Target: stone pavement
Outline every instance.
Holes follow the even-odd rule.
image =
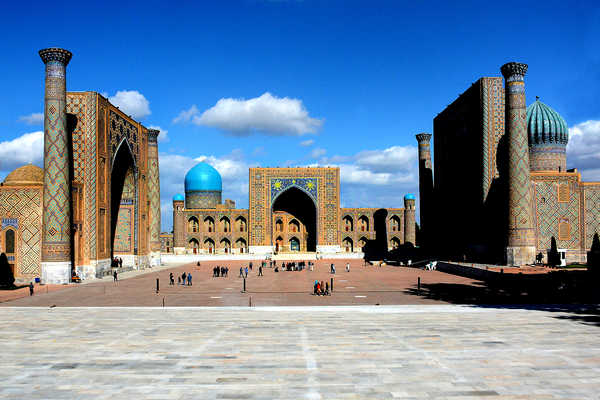
[[[575,318],[575,312],[445,305],[400,306],[217,308],[212,307],[134,308],[34,308],[0,307],[0,318],[4,322],[0,330],[0,399],[125,399],[478,399],[598,399],[600,386],[600,327]]]

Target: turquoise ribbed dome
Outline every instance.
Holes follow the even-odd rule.
[[[204,162],[200,162],[188,171],[185,177],[185,189],[186,193],[192,191],[222,191],[222,182],[221,177],[218,171],[210,165]]]
[[[173,196],[173,201],[184,201],[184,199],[183,195],[179,194],[177,194]]]
[[[406,194],[404,197],[405,200],[415,200],[415,195],[413,194]]]
[[[568,142],[568,128],[564,119],[553,109],[540,101],[536,97],[536,101],[527,108],[527,126],[530,146],[545,145],[566,145]]]

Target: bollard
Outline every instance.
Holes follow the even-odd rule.
[[[330,284],[331,288],[331,292],[333,292],[334,282],[334,280],[335,279],[331,278],[331,286]]]
[[[243,292],[246,292],[246,279],[244,276],[243,281]]]
[[[157,278],[156,281],[156,293],[159,293],[159,278]]]
[[[162,306],[164,309],[165,305],[165,299],[163,296],[162,302]]]
[[[418,292],[420,295],[421,287],[421,279],[422,278],[418,277]]]
[[[251,295],[249,298],[249,307],[252,307]]]

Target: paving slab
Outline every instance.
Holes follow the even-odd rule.
[[[0,398],[95,399],[144,398],[161,399],[534,399],[598,399],[600,390],[600,326],[584,322],[565,310],[554,312],[530,307],[526,309],[448,305],[413,305],[403,306],[275,307],[0,307],[0,318],[4,321],[0,330]]]

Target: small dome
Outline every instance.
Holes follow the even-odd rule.
[[[566,145],[568,142],[568,128],[564,119],[553,109],[540,101],[536,97],[536,101],[527,108],[527,127],[529,139],[529,146],[546,145]]]
[[[404,200],[415,200],[415,195],[413,194],[407,194],[404,196]]]
[[[201,162],[189,170],[185,177],[185,191],[222,191],[222,181],[219,172],[212,166],[204,162]]]
[[[44,174],[43,169],[38,167],[31,164],[26,165],[16,169],[9,174],[7,176],[4,181],[4,185],[17,186],[22,186],[43,185],[44,179]]]
[[[173,196],[173,201],[184,201],[184,199],[183,195],[179,194],[177,194]]]

